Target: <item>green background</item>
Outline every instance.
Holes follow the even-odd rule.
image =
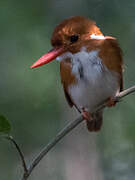
[[[123,51],[125,64],[124,83],[125,88],[134,85],[135,75],[135,0],[118,0],[110,1],[106,0],[41,0],[37,1],[33,0],[1,0],[0,3],[0,114],[4,114],[9,119],[12,126],[12,134],[22,149],[26,157],[27,162],[31,161],[35,156],[44,146],[66,124],[76,118],[78,115],[74,109],[70,109],[66,103],[59,76],[59,64],[55,61],[43,67],[32,70],[28,67],[51,48],[50,39],[53,30],[57,24],[65,18],[72,16],[79,15],[88,17],[96,21],[102,32],[106,35],[111,35],[117,38]],[[70,180],[74,179],[83,180],[123,180],[134,179],[135,175],[135,97],[134,94],[125,98],[114,108],[106,110],[104,114],[104,123],[101,131],[97,133],[89,133],[85,127],[85,124],[81,124],[57,145],[41,162],[31,175],[30,180],[41,180],[45,179],[52,180]],[[22,173],[22,169],[18,155],[12,144],[5,140],[0,139],[0,180],[18,180]]]

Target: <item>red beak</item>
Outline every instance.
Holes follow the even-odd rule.
[[[44,55],[31,66],[30,68],[35,68],[41,66],[50,62],[55,59],[57,59],[55,58],[59,56],[64,52],[64,48],[60,47],[62,48],[55,48],[50,51]]]

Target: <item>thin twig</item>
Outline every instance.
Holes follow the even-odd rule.
[[[116,96],[117,100],[118,100],[134,92],[135,92],[135,86],[133,86],[129,88],[125,90],[124,90],[121,92]]]
[[[135,92],[135,86],[133,86],[129,88],[125,90],[124,90],[118,94],[118,95],[114,97],[114,101],[117,103],[124,97],[134,92]],[[106,103],[105,101],[103,104],[102,102],[101,106],[100,104],[96,110],[96,112],[101,110],[105,108],[107,104]]]
[[[63,130],[59,132],[53,140],[45,146],[45,147],[37,156],[33,161],[29,167],[28,170],[28,176],[30,175],[33,170],[41,160],[54,146],[66,135],[79,124],[83,121],[82,117],[80,115],[80,117],[76,119],[76,120],[71,123],[68,124]],[[26,180],[24,178],[24,176],[22,180]]]
[[[30,175],[34,169],[39,163],[42,159],[56,144],[65,136],[78,125],[83,121],[83,119],[81,115],[80,117],[79,117],[75,120],[70,123],[61,131],[60,131],[52,141],[46,145],[32,162],[27,170],[27,173],[24,173],[22,180],[27,180]],[[119,93],[114,99],[116,102],[119,102],[120,99],[134,92],[135,92],[135,86],[132,87],[127,89]],[[96,111],[103,109],[106,107],[106,102],[104,103],[98,107]]]
[[[22,164],[22,166],[24,170],[24,174],[27,174],[28,172],[28,171],[25,160],[24,156],[19,146],[15,140],[12,136],[7,136],[6,138],[12,142],[16,148],[20,156]]]

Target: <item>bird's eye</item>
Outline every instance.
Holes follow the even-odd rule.
[[[73,43],[77,41],[79,37],[78,35],[72,35],[70,38],[71,43]]]

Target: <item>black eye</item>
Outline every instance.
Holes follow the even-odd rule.
[[[77,41],[79,37],[78,35],[73,35],[70,37],[70,41],[73,43]]]

